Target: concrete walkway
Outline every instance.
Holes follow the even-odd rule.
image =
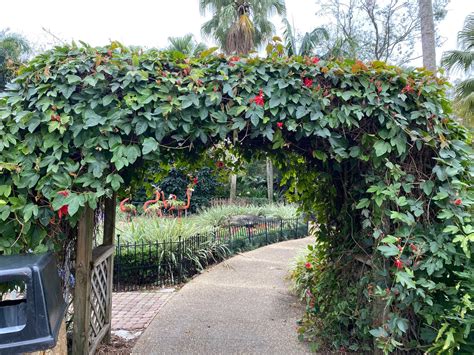
[[[133,354],[296,354],[310,353],[308,348],[297,339],[296,322],[303,314],[304,310],[300,302],[289,290],[290,285],[286,278],[292,260],[311,242],[313,238],[307,238],[278,243],[236,256],[210,269],[187,284],[169,300],[142,335],[133,349]]]

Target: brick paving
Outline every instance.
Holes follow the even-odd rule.
[[[147,327],[164,304],[171,298],[174,293],[175,289],[160,289],[158,290],[151,290],[131,292],[127,292],[113,293],[112,298],[112,331],[121,330],[133,331],[142,330]]]

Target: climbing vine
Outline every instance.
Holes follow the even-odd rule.
[[[0,253],[7,254],[57,248],[75,237],[75,225],[85,205],[95,208],[99,199],[121,189],[149,162],[173,159],[192,162],[210,147],[224,142],[248,156],[260,151],[272,155],[284,174],[284,182],[291,185],[293,198],[301,202],[305,211],[317,218],[316,242],[294,276],[308,304],[301,331],[309,340],[316,335],[321,345],[362,350],[378,346],[387,352],[399,349],[417,351],[450,351],[472,349],[473,295],[473,269],[471,259],[474,237],[472,225],[472,155],[467,131],[449,117],[450,107],[444,95],[445,81],[419,70],[403,70],[380,62],[330,61],[302,57],[286,58],[272,53],[268,58],[229,58],[206,52],[199,58],[187,58],[175,53],[131,50],[116,43],[102,48],[63,46],[40,55],[23,67],[0,101]]]

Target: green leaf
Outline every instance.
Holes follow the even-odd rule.
[[[117,174],[111,174],[107,176],[106,181],[108,183],[109,183],[114,191],[117,191],[124,182],[121,176]]]
[[[420,184],[423,191],[427,196],[431,195],[434,185],[435,185],[433,181],[429,180],[427,180]]]
[[[398,282],[409,289],[411,288],[414,289],[416,288],[416,284],[414,280],[413,279],[413,275],[411,275],[404,271],[397,271],[396,274],[396,281]]]
[[[380,327],[379,328],[373,329],[369,331],[371,335],[377,338],[381,337],[385,338],[388,337],[388,333],[386,332],[384,328]]]
[[[82,81],[81,77],[80,77],[76,75],[67,75],[66,78],[67,78],[67,82],[70,84],[74,84]]]
[[[370,206],[370,200],[366,198],[362,198],[356,206],[356,209],[361,209],[366,208]]]
[[[375,153],[377,157],[383,156],[386,153],[391,151],[391,145],[388,143],[384,141],[377,141],[374,145]]]
[[[4,196],[6,197],[10,196],[11,190],[11,185],[0,185],[0,196]]]
[[[86,110],[84,114],[85,120],[85,127],[92,127],[96,126],[100,123],[104,121],[104,118],[101,116],[95,113],[93,110],[89,109],[87,110]]]
[[[404,333],[408,330],[409,326],[409,321],[407,319],[403,319],[399,318],[398,320],[397,318],[396,324],[399,330]]]
[[[318,150],[314,150],[313,153],[313,157],[320,160],[325,161],[329,158],[328,157],[326,153]]]
[[[158,149],[158,143],[154,138],[150,137],[145,139],[143,144],[142,151],[143,155],[146,155]]]
[[[105,96],[104,96],[102,100],[102,104],[103,106],[107,106],[114,100],[114,96],[112,95],[107,95]]]
[[[388,244],[390,245],[384,245],[377,247],[377,251],[378,249],[385,257],[389,257],[398,255],[400,252],[398,248],[394,245],[392,244]]]
[[[79,209],[80,205],[80,196],[76,194],[72,194],[71,193],[70,198],[68,201],[68,214],[71,216],[75,215]]]

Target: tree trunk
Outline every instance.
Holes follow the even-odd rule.
[[[436,55],[435,32],[433,15],[432,0],[418,0],[421,29],[422,48],[423,62],[424,67],[432,72],[436,72]]]
[[[230,200],[231,202],[235,200],[236,198],[236,193],[237,175],[235,174],[231,174],[230,177]]]
[[[267,157],[266,161],[267,189],[268,200],[270,204],[273,203],[273,166],[272,162],[269,157],[268,159]]]

